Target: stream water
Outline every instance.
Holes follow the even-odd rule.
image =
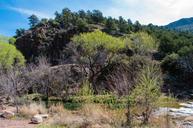
[[[193,128],[193,102],[188,102],[186,103],[180,103],[180,106],[182,107],[178,108],[159,108],[159,110],[154,113],[157,115],[162,115],[167,114],[172,117],[172,118],[176,120],[176,121],[180,126],[180,128]]]

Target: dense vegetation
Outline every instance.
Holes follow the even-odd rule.
[[[78,104],[83,103],[95,103],[104,104],[114,108],[127,108],[128,113],[125,113],[127,120],[127,125],[131,125],[132,119],[130,117],[136,115],[130,110],[138,106],[142,109],[138,114],[143,117],[142,123],[147,124],[154,109],[158,107],[158,103],[161,95],[161,90],[167,94],[172,93],[180,98],[191,98],[186,96],[183,91],[187,92],[192,90],[193,76],[193,34],[185,32],[178,32],[170,30],[150,24],[148,25],[142,25],[137,21],[133,24],[130,19],[126,20],[121,16],[117,19],[110,17],[104,17],[100,10],[72,12],[66,8],[60,13],[56,12],[54,19],[39,19],[34,15],[29,17],[30,30],[18,29],[14,38],[10,38],[9,43],[4,43],[0,44],[0,48],[3,47],[0,53],[1,74],[0,83],[1,93],[5,95],[12,96],[16,107],[21,104],[23,99],[28,101],[32,95],[31,100],[37,100],[41,99],[46,101],[47,108],[49,105],[49,100],[52,99]]]
[[[78,64],[80,61],[80,55],[82,56],[86,55],[88,60],[88,56],[96,56],[97,51],[112,49],[110,52],[117,50],[118,54],[125,54],[128,56],[138,55],[143,56],[151,56],[155,59],[161,62],[162,68],[165,75],[165,85],[173,85],[168,87],[171,89],[179,86],[183,88],[187,88],[191,87],[191,79],[192,73],[190,69],[193,65],[190,64],[193,44],[193,34],[184,32],[177,32],[160,27],[150,24],[146,26],[142,25],[137,21],[133,24],[130,19],[126,20],[120,16],[118,20],[111,17],[104,17],[102,13],[98,10],[90,11],[84,12],[86,11],[81,10],[78,12],[72,12],[66,8],[60,13],[56,12],[55,15],[55,19],[43,19],[39,20],[36,16],[32,15],[29,19],[31,28],[28,30],[18,29],[16,37],[17,37],[16,46],[23,54],[28,62],[33,62],[40,56],[46,56],[54,66],[63,63],[74,63]],[[71,40],[73,36],[83,32],[94,32],[96,28],[97,29],[113,36],[111,40],[110,37],[104,37],[105,43],[101,42],[102,39],[104,34],[96,34],[97,37],[92,39],[92,33],[90,36],[89,34],[81,37],[82,39],[76,37],[72,40]],[[76,42],[82,45],[86,48],[82,54],[76,54],[83,51],[79,47],[76,51],[76,45],[71,42]],[[126,43],[125,46],[119,45],[119,42],[123,42]],[[110,42],[112,45],[107,46],[105,42]],[[100,36],[101,40],[96,38],[99,36]],[[119,47],[122,47],[122,50],[119,50]],[[115,39],[116,36],[120,39]],[[119,58],[123,55],[118,55]],[[122,61],[120,60],[115,62]]]
[[[16,49],[15,46],[11,45],[12,44],[4,43],[0,42],[0,65],[5,68],[11,68],[13,66],[23,66],[25,65],[25,61],[24,57],[21,53],[21,52]]]

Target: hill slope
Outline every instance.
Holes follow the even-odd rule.
[[[193,17],[189,18],[184,18],[177,21],[171,23],[165,26],[166,27],[170,29],[172,29],[182,31],[188,31],[193,32]]]
[[[7,42],[8,44],[9,40],[9,37],[3,36],[5,35],[0,35],[0,42]]]

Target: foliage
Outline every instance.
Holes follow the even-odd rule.
[[[77,36],[73,37],[73,42],[79,44],[77,45],[81,45],[84,49],[85,50],[83,54],[85,54],[87,56],[93,56],[91,55],[96,54],[96,51],[104,48],[106,50],[109,52],[115,53],[119,51],[117,50],[123,49],[126,45],[121,39],[113,37],[102,32],[98,30],[95,31],[91,33],[80,34],[79,36]]]
[[[118,28],[116,23],[115,20],[114,21],[112,17],[108,17],[105,24],[105,28],[106,30],[109,34],[113,34],[113,32],[117,31]]]
[[[135,52],[144,55],[142,54],[146,54],[152,52],[153,50],[157,50],[158,44],[152,36],[144,32],[138,32],[140,33],[135,33],[130,36],[131,40],[131,47]]]
[[[10,44],[14,45],[16,41],[17,40],[13,37],[9,39],[9,44]]]
[[[151,115],[152,111],[156,105],[156,103],[159,98],[161,93],[160,92],[160,85],[162,84],[160,76],[160,70],[157,66],[157,65],[152,64],[154,65],[149,65],[144,68],[139,75],[136,81],[136,86],[132,92],[130,98],[131,96],[132,102],[135,104],[133,105],[139,106],[142,110],[141,115],[142,115],[144,119],[143,118],[143,123],[146,124],[148,123],[150,115]]]
[[[35,21],[34,27],[28,30],[20,29],[16,30],[16,47],[20,50],[27,60],[27,62],[35,62],[36,58],[41,56],[45,56],[50,59],[50,63],[53,65],[64,64],[80,64],[92,65],[95,72],[89,75],[98,76],[105,67],[110,64],[110,60],[114,60],[114,62],[125,62],[129,59],[122,59],[122,57],[127,58],[136,54],[143,56],[148,56],[161,62],[163,70],[166,76],[165,83],[166,85],[172,84],[171,87],[175,87],[179,83],[186,87],[191,84],[189,75],[191,71],[189,67],[187,66],[191,59],[193,40],[193,33],[181,32],[169,30],[164,27],[156,26],[152,24],[142,26],[138,20],[134,23],[129,19],[127,20],[120,16],[118,19],[110,17],[105,17],[99,10],[87,11],[81,10],[77,12],[72,12],[69,8],[64,8],[60,13],[56,11],[54,19],[43,19],[37,23]],[[77,38],[76,43],[71,40],[72,37]],[[96,83],[89,79],[93,86]],[[168,82],[168,78],[173,81],[173,82]],[[106,36],[106,32],[111,35]],[[96,82],[96,77],[92,79]],[[183,77],[189,78],[187,80]],[[173,68],[170,68],[171,64]],[[179,80],[181,82],[175,82]],[[80,37],[85,39],[80,39]],[[81,36],[74,36],[79,35]]]
[[[193,46],[186,46],[182,47],[180,50],[179,49],[177,53],[181,56],[186,56],[192,53],[193,53]]]
[[[78,96],[91,96],[95,93],[94,92],[91,85],[88,80],[87,80],[83,82],[82,87],[79,91],[78,94]]]
[[[78,54],[80,55],[80,59],[79,61],[82,66],[86,65],[84,64],[88,65],[89,71],[89,82],[91,82],[94,90],[97,91],[96,87],[95,85],[97,76],[100,74],[103,69],[111,63],[112,59],[117,52],[126,47],[126,43],[121,40],[121,39],[105,34],[105,33],[98,30],[95,31],[90,33],[84,33],[73,37],[72,41],[77,45],[77,49],[79,48]]]
[[[168,71],[168,70],[173,71],[171,70],[175,70],[175,66],[177,62],[178,58],[179,60],[179,55],[174,53],[172,54],[171,54],[167,56],[162,60],[161,64],[162,68]]]
[[[25,60],[23,56],[15,47],[16,46],[11,45],[7,43],[0,42],[0,64],[5,68],[10,68],[14,65],[23,66],[25,64]]]
[[[39,22],[39,20],[37,16],[33,14],[34,15],[32,15],[28,18],[29,20],[29,24],[31,28],[35,27]]]
[[[17,29],[16,30],[16,35],[15,36],[16,38],[19,37],[23,36],[25,33],[25,29],[21,28]]]
[[[69,98],[69,101],[72,103],[82,103],[80,104],[90,103],[103,104],[108,106],[109,107],[113,109],[122,108],[126,108],[127,104],[127,97],[125,96],[121,97],[117,97],[116,95],[111,94],[107,94],[105,95],[98,95],[82,96],[73,96]]]

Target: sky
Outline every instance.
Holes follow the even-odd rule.
[[[118,19],[118,16],[122,16],[126,19],[131,19],[134,23],[137,19],[141,24],[147,24],[152,23],[156,25],[165,25],[169,23],[182,18],[193,17],[193,0],[0,0],[0,34],[8,36],[14,36],[16,28],[23,28],[27,29],[29,27],[28,22],[28,17],[33,14],[37,15],[40,18],[54,18],[54,14],[56,11],[61,12],[62,9],[67,7],[73,11],[77,11],[81,9],[88,10],[92,10],[97,9],[103,12],[104,16],[111,16]]]

